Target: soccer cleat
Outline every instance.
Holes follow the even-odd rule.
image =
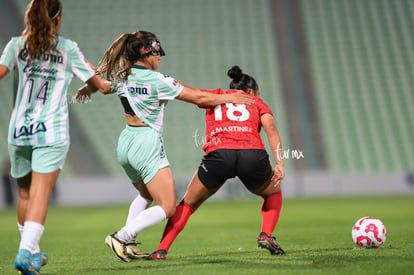
[[[126,243],[122,241],[115,236],[116,232],[107,236],[105,239],[105,243],[112,251],[115,256],[122,262],[130,262],[131,260],[126,253],[127,253]]]
[[[17,255],[16,256],[14,264],[15,269],[19,271],[19,273],[23,274],[24,275],[38,275],[39,271],[34,268],[31,260],[32,256],[30,252],[29,251],[25,249],[21,249]]]
[[[260,248],[264,248],[270,251],[270,254],[273,255],[285,254],[285,252],[281,246],[276,242],[276,238],[272,236],[273,237],[268,236],[266,233],[262,232],[261,232],[258,237],[257,241],[258,245]]]
[[[31,263],[34,269],[38,272],[40,272],[40,268],[44,267],[48,262],[48,255],[45,253],[40,252],[32,255],[31,259]]]
[[[148,260],[166,260],[166,256],[167,254],[166,250],[162,249],[158,250],[152,253],[148,258]]]
[[[126,255],[131,258],[136,259],[146,258],[150,255],[149,254],[144,252],[140,249],[139,249],[135,243],[129,243],[131,244],[126,244]]]

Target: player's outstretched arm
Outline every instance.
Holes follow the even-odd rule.
[[[200,91],[199,89],[195,89],[188,86],[184,84],[184,87],[180,94],[176,98],[180,100],[195,104],[199,106],[214,106],[226,103],[243,104],[250,104],[254,103],[254,99],[250,96],[246,94],[241,93],[221,94],[216,94],[205,92]]]
[[[9,71],[8,67],[5,66],[0,64],[0,81],[6,74],[7,76],[7,74]]]
[[[89,79],[86,84],[79,89],[75,95],[75,99],[82,103],[91,98],[91,95],[99,90],[100,91],[104,94],[110,94],[115,92],[116,90],[111,86],[111,82],[104,80],[99,77],[95,75]]]

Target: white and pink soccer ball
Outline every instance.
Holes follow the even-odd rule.
[[[387,233],[386,228],[382,222],[382,221],[374,217],[368,216],[360,219],[355,223],[352,229],[352,238],[354,242],[358,247],[365,248],[379,248],[384,244],[387,237]]]

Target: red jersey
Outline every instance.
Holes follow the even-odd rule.
[[[254,104],[247,105],[243,104],[236,104],[228,103],[211,107],[206,107],[206,132],[205,141],[203,145],[203,149],[207,154],[212,151],[220,149],[265,149],[259,132],[261,127],[260,116],[266,113],[272,114],[270,109],[259,97],[251,96],[256,100]],[[217,94],[221,94],[224,92],[220,89],[214,90],[203,90],[203,92],[208,92]],[[228,90],[224,93],[232,93],[237,92],[236,90]]]

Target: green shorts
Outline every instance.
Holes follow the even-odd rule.
[[[69,148],[69,142],[68,140],[62,141],[51,144],[44,145],[20,146],[8,144],[8,149],[10,157],[11,169],[11,175],[15,178],[20,178],[26,176],[29,172],[34,171],[40,173],[50,173],[62,168]]]
[[[127,174],[131,182],[135,183],[142,180],[146,184],[154,177],[159,170],[169,166],[169,163],[165,152],[162,135],[150,127],[136,127],[126,126],[126,128],[121,132],[118,143],[117,153],[119,162],[122,166]]]

